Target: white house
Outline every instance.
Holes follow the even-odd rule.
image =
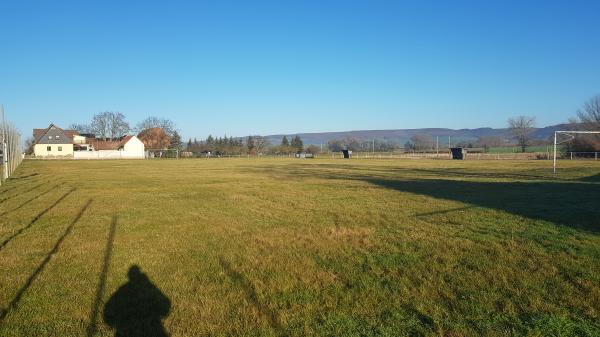
[[[74,159],[145,159],[145,148],[144,143],[135,136],[125,136],[118,140],[108,140],[94,139],[89,141],[90,149],[89,151],[74,151]]]

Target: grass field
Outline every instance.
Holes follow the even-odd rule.
[[[509,146],[505,147],[493,147],[489,148],[489,153],[519,153],[521,152],[521,148],[517,146]],[[553,149],[552,145],[547,145],[549,146],[530,146],[526,148],[526,152],[532,153],[535,152],[539,152],[544,153],[553,151]]]
[[[341,160],[243,159],[149,161],[25,161],[11,180],[0,188],[0,336],[56,336],[115,335],[115,328],[121,335],[222,336],[383,336],[422,335],[475,336],[479,335],[600,336],[600,166],[598,162],[561,161],[559,174],[553,178],[549,161]]]

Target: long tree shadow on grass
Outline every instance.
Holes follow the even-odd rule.
[[[32,191],[42,186],[47,183],[49,182],[47,181],[45,181],[30,188],[24,191],[17,193],[14,194],[10,196],[5,197],[1,199],[0,200],[0,204],[5,202],[15,197]]]
[[[11,177],[11,179],[20,181],[24,180],[29,179],[38,175],[40,174],[36,172],[33,173],[27,175],[17,176],[15,176]]]
[[[17,210],[25,206],[31,202],[52,191],[60,186],[60,183],[40,193],[35,195],[29,199],[25,201],[18,206],[13,208],[14,209],[7,210],[1,213],[0,212],[0,216],[4,216]]]
[[[138,265],[133,265],[129,268],[128,275],[128,282],[120,287],[111,297],[105,305],[103,315],[105,322],[116,330],[115,336],[120,337],[164,337],[168,335],[162,324],[162,319],[168,316],[171,306],[171,302],[169,298],[160,291],[141,270]]]
[[[76,188],[73,188],[67,192],[58,199],[51,205],[39,213],[26,225],[22,227],[0,243],[0,251],[11,241],[18,236],[35,224],[41,217],[55,207],[60,203],[70,194],[76,190]]]
[[[84,213],[89,207],[93,199],[89,199],[83,207],[79,211],[75,217],[66,228],[53,247],[34,271],[28,278],[22,287],[18,291],[6,308],[0,310],[0,323],[5,318],[8,313],[16,308],[22,297],[26,292],[34,281],[45,268],[52,258],[58,251],[62,243],[71,232],[76,223],[80,220]]]
[[[442,180],[399,180],[366,178],[359,179],[373,184],[400,191],[430,196],[435,198],[451,200],[504,211],[532,219],[545,220],[556,224],[594,232],[600,232],[600,208],[598,204],[600,197],[600,188],[595,184],[556,182],[485,182]]]
[[[92,308],[90,316],[90,324],[87,330],[87,335],[91,337],[96,333],[96,328],[100,303],[104,295],[107,275],[110,265],[113,247],[114,238],[115,236],[118,218],[115,214],[112,219],[107,239],[103,260],[102,268],[100,273],[99,280],[96,291],[95,299],[92,305]]]
[[[276,332],[278,336],[286,336],[283,328],[279,322],[278,315],[265,304],[260,302],[257,292],[251,282],[242,274],[233,269],[232,267],[224,258],[220,257],[218,261],[226,274],[236,286],[240,287],[244,292],[248,301],[255,307],[261,316],[267,320],[272,329]]]
[[[10,177],[8,181],[11,183],[9,185],[3,184],[0,188],[0,193],[4,193],[8,191],[19,187],[24,184],[28,184],[32,183],[37,179],[38,173],[28,175],[19,177]]]
[[[600,173],[598,174],[582,178],[579,180],[586,182],[600,183]]]

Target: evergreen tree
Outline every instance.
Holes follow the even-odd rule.
[[[302,152],[303,150],[303,143],[300,137],[296,135],[292,140],[291,143],[291,147],[295,150],[299,152]]]
[[[182,146],[182,143],[181,138],[177,131],[174,131],[172,136],[169,148],[172,149],[174,149],[181,150]]]
[[[286,136],[283,136],[281,143],[281,146],[284,147],[288,147],[290,145],[288,140]]]
[[[251,153],[254,149],[255,146],[253,137],[252,136],[248,136],[247,140],[247,144],[248,152]]]
[[[190,137],[189,140],[187,144],[187,150],[190,151],[191,151],[192,147],[192,140]]]

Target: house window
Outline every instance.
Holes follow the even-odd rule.
[[[58,151],[62,151],[62,146],[58,146]]]
[[[48,139],[51,140],[52,138],[52,136],[48,136]]]
[[[55,135],[55,139],[59,139],[59,138],[58,134],[56,137]]]
[[[47,146],[47,151],[50,152],[51,150],[51,146]]]

